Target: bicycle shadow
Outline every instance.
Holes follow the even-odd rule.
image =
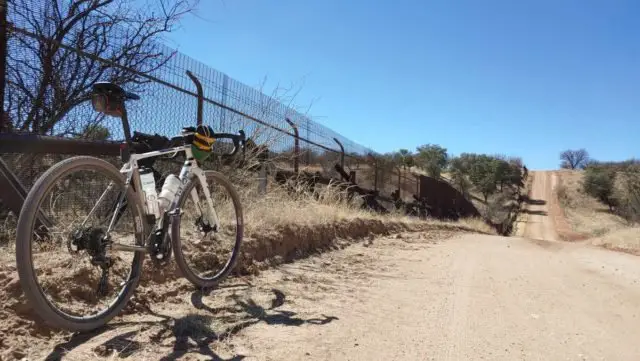
[[[271,291],[275,297],[271,301],[271,306],[267,308],[259,305],[251,298],[244,300],[235,294],[230,297],[235,301],[235,305],[215,308],[207,306],[202,302],[202,297],[209,294],[206,292],[197,291],[191,294],[191,301],[194,307],[208,311],[213,314],[218,314],[225,310],[225,315],[219,316],[222,320],[231,321],[235,320],[236,324],[232,328],[230,334],[236,333],[245,328],[261,322],[271,325],[298,326],[305,324],[324,325],[339,319],[334,316],[327,316],[322,313],[321,318],[313,318],[305,319],[297,316],[296,312],[276,309],[285,304],[286,299],[286,295],[280,290],[273,288]]]
[[[50,361],[61,360],[69,353],[75,349],[89,346],[96,355],[112,359],[134,357],[136,352],[148,349],[150,343],[158,352],[165,353],[156,355],[158,360],[167,361],[178,359],[188,353],[194,353],[218,361],[241,361],[247,356],[235,355],[230,358],[223,358],[211,349],[212,345],[225,340],[246,328],[262,322],[270,325],[300,326],[305,324],[324,325],[339,319],[336,317],[323,315],[319,317],[303,318],[293,311],[277,309],[286,304],[286,296],[280,289],[270,289],[272,296],[268,307],[261,306],[251,298],[244,298],[234,293],[228,298],[232,301],[220,307],[211,307],[204,304],[203,297],[209,295],[211,291],[196,291],[191,294],[191,303],[197,309],[206,313],[190,313],[179,318],[155,312],[148,308],[143,314],[148,317],[156,317],[160,320],[114,322],[91,332],[74,334],[68,341],[56,345],[45,360]],[[105,341],[95,341],[101,336],[109,335],[110,332],[116,334]],[[140,336],[143,330],[153,331],[150,336]],[[222,326],[215,330],[213,324]],[[138,326],[137,330],[130,329]]]

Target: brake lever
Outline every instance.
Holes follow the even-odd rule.
[[[220,155],[223,157],[231,157],[235,156],[240,148],[242,148],[244,154],[244,149],[246,145],[246,135],[243,130],[239,130],[237,134],[223,133],[219,133],[213,134],[213,138],[218,139],[231,139],[233,143],[234,148],[233,148],[232,152],[225,154]]]

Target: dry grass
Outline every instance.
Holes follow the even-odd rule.
[[[582,171],[561,170],[557,172],[559,183],[557,189],[557,196],[563,207],[568,221],[572,227],[573,231],[583,234],[596,237],[611,232],[630,227],[623,218],[609,212],[608,207],[582,191],[581,183],[583,175]]]
[[[335,186],[321,187],[318,198],[301,188],[297,188],[292,193],[271,183],[269,192],[265,195],[258,195],[250,191],[252,187],[246,187],[241,196],[245,211],[246,239],[243,243],[243,251],[235,270],[241,274],[253,274],[270,267],[286,262],[292,261],[325,250],[340,248],[353,241],[400,232],[415,231],[427,231],[445,229],[456,232],[473,232],[489,234],[495,234],[495,230],[485,224],[482,220],[470,219],[453,222],[445,222],[434,220],[424,220],[399,214],[381,215],[360,209],[361,201],[357,198],[346,202],[346,195]]]
[[[467,219],[462,219],[455,223],[462,227],[466,227],[470,230],[474,230],[480,233],[491,234],[495,234],[496,230],[490,226],[483,220],[479,218],[465,218]],[[439,223],[444,223],[443,221]]]
[[[614,250],[640,255],[640,227],[636,226],[637,227],[630,227],[616,230],[605,234],[601,236],[590,239],[591,244]]]
[[[6,216],[0,218],[0,246],[11,244],[15,238],[15,234],[17,223],[17,218],[12,212],[8,212]]]
[[[320,232],[339,226],[347,226],[351,224],[361,226],[373,223],[384,225],[388,225],[392,228],[399,225],[408,226],[405,230],[422,228],[435,225],[442,226],[462,227],[466,230],[492,234],[496,232],[480,220],[473,219],[469,220],[464,219],[457,222],[446,222],[434,220],[425,221],[414,217],[408,217],[400,213],[392,213],[388,215],[382,215],[359,208],[362,203],[360,197],[354,197],[351,201],[347,201],[347,194],[334,185],[324,186],[318,186],[317,196],[300,186],[294,186],[292,192],[279,185],[270,178],[267,193],[263,195],[258,193],[258,181],[254,175],[237,175],[232,175],[232,181],[235,183],[241,199],[245,222],[245,235],[247,239],[262,239],[267,235],[272,236],[285,230],[289,237],[292,232],[302,229],[316,229]],[[0,224],[1,233],[7,236],[2,243],[4,249],[12,254],[15,238],[15,218],[7,217],[4,223]],[[235,178],[243,180],[237,182]]]
[[[295,193],[291,194],[281,187],[272,183],[267,195],[258,195],[251,191],[244,190],[241,195],[245,214],[246,231],[249,236],[271,231],[281,226],[291,224],[302,226],[324,225],[343,220],[375,217],[372,213],[358,209],[356,202],[341,201],[346,195],[333,186],[325,187],[320,191],[320,200],[316,200],[314,196],[300,187],[295,187]]]
[[[609,249],[640,255],[640,227],[631,225],[622,218],[608,211],[608,207],[587,194],[583,193],[581,183],[583,175],[582,171],[563,170],[558,172],[560,182],[556,191],[559,200],[565,211],[566,217],[574,231],[588,236],[591,244]]]
[[[260,196],[250,191],[243,191],[242,198],[245,214],[246,231],[248,236],[254,236],[277,229],[287,225],[305,226],[310,227],[331,225],[339,222],[369,220],[380,221],[386,223],[423,224],[439,224],[446,225],[451,223],[465,226],[486,233],[494,233],[482,220],[472,219],[467,219],[456,222],[443,222],[434,220],[424,221],[398,213],[393,213],[389,215],[380,215],[360,208],[361,201],[359,197],[354,197],[353,201],[346,201],[347,193],[334,186],[321,186],[319,192],[319,199],[301,187],[297,187],[292,194],[272,183],[267,194]]]

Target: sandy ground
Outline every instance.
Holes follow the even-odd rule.
[[[253,360],[571,360],[637,360],[640,353],[638,321],[640,314],[637,305],[640,300],[640,263],[632,256],[547,242],[484,236],[465,236],[431,245],[414,236],[405,240],[383,240],[373,249],[361,250],[376,260],[368,268],[366,277],[349,279],[317,295],[316,301],[297,302],[297,312],[313,310],[336,319],[324,325],[278,326],[262,323],[245,330],[233,342],[236,352]]]
[[[640,263],[636,256],[605,250],[584,244],[557,242],[546,206],[546,199],[554,183],[552,175],[536,173],[533,184],[532,199],[541,201],[530,205],[524,236],[507,238],[485,235],[455,235],[450,232],[408,233],[374,239],[268,270],[255,277],[230,279],[224,287],[206,295],[195,292],[182,280],[174,281],[144,298],[164,300],[147,308],[140,305],[141,313],[115,320],[106,328],[92,334],[67,337],[53,336],[51,342],[30,343],[31,349],[23,353],[31,359],[57,359],[82,360],[94,358],[144,360],[519,360],[640,360],[640,338]]]
[[[636,306],[640,300],[640,263],[636,257],[577,244],[559,242],[547,204],[557,178],[551,172],[535,172],[527,222],[524,231],[526,238],[467,235],[441,241],[426,241],[415,233],[398,239],[380,239],[367,249],[350,248],[333,257],[343,257],[360,252],[367,256],[366,277],[351,277],[339,286],[320,293],[314,302],[304,302],[298,307],[329,315],[337,319],[323,326],[279,327],[261,324],[246,330],[233,341],[234,350],[250,359],[267,360],[393,360],[640,360],[640,330],[637,326],[640,312]],[[292,269],[308,269],[303,274],[327,276],[327,270],[299,264]],[[311,278],[308,285],[317,283]]]

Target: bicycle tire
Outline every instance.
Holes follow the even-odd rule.
[[[223,174],[216,171],[205,171],[205,178],[213,179],[225,188],[232,200],[236,217],[236,236],[232,254],[221,271],[211,278],[204,279],[195,274],[192,269],[188,266],[182,251],[182,243],[180,237],[180,224],[181,218],[173,219],[172,222],[171,240],[177,264],[184,277],[197,287],[202,288],[210,288],[215,286],[225,279],[234,268],[238,257],[243,236],[244,225],[242,208],[239,196],[231,183]],[[193,188],[200,179],[194,176],[186,185],[184,190],[176,206],[182,208],[186,200],[188,199]]]
[[[64,160],[54,165],[38,178],[25,199],[19,218],[17,228],[16,260],[18,273],[22,288],[28,301],[39,316],[50,326],[75,332],[80,331],[89,331],[105,325],[123,309],[132,295],[138,284],[143,266],[144,252],[135,252],[129,273],[127,282],[118,295],[108,308],[92,317],[75,317],[65,313],[52,304],[43,293],[34,272],[31,246],[32,234],[35,224],[37,211],[43,198],[56,181],[65,175],[82,170],[95,170],[124,186],[124,178],[117,168],[111,164],[98,158],[85,156],[79,156]],[[130,187],[126,195],[127,202],[133,213],[137,245],[144,245],[145,224],[141,220],[142,211],[140,203]]]

